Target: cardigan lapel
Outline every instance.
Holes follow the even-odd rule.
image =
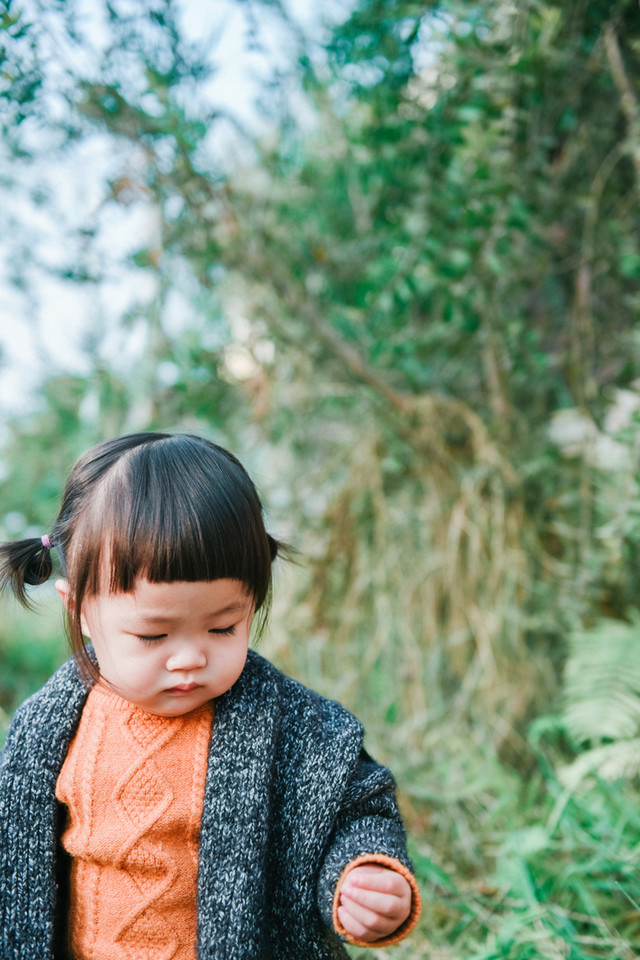
[[[322,719],[311,704],[316,697],[283,676],[268,662],[250,651],[244,671],[232,689],[216,701],[199,848],[198,905],[198,960],[264,960],[273,956],[298,956],[281,941],[273,954],[273,923],[281,923],[280,935],[304,945],[305,957],[347,956],[335,940],[328,941],[316,907],[315,872],[336,820],[343,789],[358,759],[362,737],[362,725],[339,705],[317,698],[322,705]],[[295,910],[284,908],[279,871],[284,859],[295,866],[292,889],[288,893],[296,902]],[[295,785],[290,781],[291,794],[284,798],[281,762],[285,754],[296,769]],[[296,831],[282,833],[283,822],[296,823]],[[310,715],[318,725],[315,733],[306,725]],[[305,736],[298,740],[298,723],[305,731]],[[279,917],[264,914],[275,907]]]
[[[232,689],[216,701],[199,848],[198,915],[198,960],[230,960],[235,957],[262,957],[266,916],[262,916],[265,902],[267,847],[272,806],[272,789],[274,756],[273,741],[278,735],[279,717],[276,673],[266,661],[250,651],[244,671]]]
[[[54,955],[54,922],[56,906],[56,871],[58,808],[55,793],[57,779],[89,690],[81,679],[72,661],[68,661],[39,692],[23,704],[17,714],[15,733],[9,737],[0,782],[0,875],[4,879],[0,888],[0,944],[11,953],[0,952],[4,956],[44,960]]]

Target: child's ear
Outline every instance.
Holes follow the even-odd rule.
[[[66,579],[58,579],[55,583],[55,588],[59,594],[69,614],[73,616],[73,601],[70,594],[68,582]],[[87,625],[83,614],[81,617],[81,628],[84,636],[89,636],[87,629]]]
[[[68,581],[65,579],[59,579],[55,581],[55,589],[59,594],[67,610],[69,609],[69,590]]]

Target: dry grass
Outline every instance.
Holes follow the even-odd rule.
[[[420,744],[433,724],[474,724],[498,746],[517,752],[523,746],[520,735],[524,721],[556,684],[552,670],[529,656],[525,641],[531,572],[523,540],[524,524],[522,506],[501,471],[489,463],[463,470],[453,460],[413,456],[402,459],[381,456],[382,443],[368,434],[351,451],[347,472],[338,486],[328,477],[317,476],[315,486],[335,489],[317,529],[306,538],[301,568],[283,574],[268,648],[285,668],[345,702],[370,722],[380,715],[400,727],[407,743]]]

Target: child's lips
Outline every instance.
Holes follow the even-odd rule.
[[[189,693],[197,688],[200,685],[196,683],[190,683],[188,684],[180,684],[170,688],[168,688],[167,692],[175,694],[184,694]]]

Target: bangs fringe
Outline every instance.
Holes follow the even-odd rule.
[[[244,468],[226,450],[185,435],[138,447],[124,455],[108,473],[78,520],[69,565],[70,578],[75,582],[77,599],[101,592],[107,574],[109,592],[130,592],[139,576],[154,582],[195,581],[229,578],[243,581],[259,610],[269,594],[273,550],[263,524],[260,501]]]

